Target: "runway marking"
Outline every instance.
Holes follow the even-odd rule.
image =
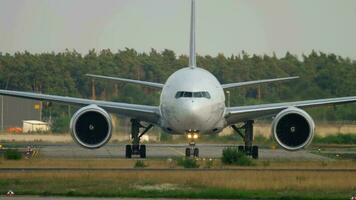
[[[185,156],[185,154],[179,151],[172,147],[167,147],[170,149],[174,152],[182,156]]]
[[[34,158],[38,157],[39,151],[40,150],[35,150],[32,152],[32,156],[30,157]]]

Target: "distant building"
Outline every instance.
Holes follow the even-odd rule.
[[[40,132],[46,132],[50,130],[49,125],[48,123],[36,120],[24,120],[23,123],[22,131],[23,133]]]
[[[22,127],[23,125],[23,120],[41,120],[40,106],[40,102],[38,101],[20,98],[5,96],[0,96],[0,129],[5,130],[12,127]]]

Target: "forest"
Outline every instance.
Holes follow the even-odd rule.
[[[50,94],[115,101],[139,104],[159,105],[160,90],[149,88],[136,85],[102,80],[94,80],[84,75],[88,73],[134,79],[163,83],[175,71],[188,65],[188,57],[184,55],[177,55],[174,51],[168,50],[158,51],[152,48],[150,52],[140,52],[127,48],[113,53],[110,49],[98,51],[90,50],[87,54],[83,55],[74,50],[68,50],[57,53],[45,53],[33,54],[26,51],[12,54],[6,53],[0,53],[0,88],[4,89],[36,92]],[[213,73],[221,83],[226,83],[291,76],[299,76],[299,79],[281,83],[265,84],[254,86],[230,89],[230,105],[233,106],[292,101],[349,96],[356,96],[356,61],[333,54],[313,51],[309,54],[298,57],[289,53],[282,57],[274,55],[250,55],[244,52],[228,56],[221,54],[214,56],[198,56],[197,61],[199,66]],[[313,109],[307,110],[316,120],[329,121],[356,121],[356,104],[344,105]],[[64,106],[44,103],[44,116],[51,119],[58,127],[67,123],[75,108],[66,110]]]

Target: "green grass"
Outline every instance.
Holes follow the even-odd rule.
[[[177,165],[185,168],[199,168],[200,166],[195,158],[186,158],[185,157],[177,159]]]
[[[309,191],[303,192],[296,190],[248,190],[221,188],[204,187],[197,185],[183,185],[171,190],[152,190],[138,189],[125,185],[112,185],[103,190],[103,186],[96,187],[94,183],[85,183],[86,180],[74,180],[73,182],[65,184],[71,180],[53,180],[50,182],[36,178],[31,180],[0,180],[0,193],[6,193],[10,187],[15,191],[17,195],[28,195],[51,196],[85,197],[123,197],[146,198],[196,198],[219,199],[253,199],[276,200],[330,200],[349,199],[351,194],[347,192],[339,192]],[[103,181],[98,181],[97,184],[103,185],[111,182]],[[149,185],[155,182],[141,181],[143,183]]]
[[[21,152],[20,152],[16,149],[9,149],[5,150],[3,157],[4,155],[4,159],[9,160],[21,160],[23,156]]]
[[[252,160],[243,153],[238,151],[238,148],[234,147],[229,147],[224,149],[223,150],[223,154],[221,159],[222,161],[222,163],[229,165],[248,166],[253,166],[253,164]]]
[[[142,160],[137,160],[134,165],[134,168],[144,168],[148,166],[149,165],[145,164],[146,163]]]
[[[337,135],[331,135],[323,137],[317,136],[314,137],[313,143],[316,144],[356,144],[356,135],[354,134],[341,134]]]
[[[51,196],[83,197],[121,197],[144,198],[189,198],[224,199],[245,199],[282,200],[331,200],[350,199],[351,195],[343,193],[326,192],[321,191],[317,193],[313,192],[300,192],[291,190],[289,191],[247,191],[230,189],[216,188],[198,188],[187,190],[174,190],[164,191],[140,190],[128,188],[119,188],[112,191],[97,191],[85,192],[78,190],[72,189],[60,192],[34,190],[21,190],[16,192],[17,195],[28,195]],[[7,192],[5,191],[0,190],[0,192],[5,193]]]
[[[0,194],[5,193],[11,189],[18,195],[64,196],[104,197],[169,198],[203,198],[226,199],[269,199],[273,200],[292,199],[302,200],[335,199],[349,199],[356,188],[356,180],[352,177],[356,174],[352,172],[308,172],[298,171],[294,172],[242,171],[186,171],[161,171],[149,172],[145,171],[123,172],[65,172],[53,173],[49,172],[17,173],[10,174],[4,173],[0,173]],[[324,163],[324,167],[331,167],[332,163]],[[22,161],[4,161],[7,162],[24,162]],[[283,163],[287,166],[291,166],[293,164]],[[354,162],[347,162],[353,165],[348,167],[354,166]],[[311,163],[319,165],[321,163]],[[133,161],[130,166],[133,166]]]

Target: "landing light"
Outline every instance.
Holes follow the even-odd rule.
[[[187,134],[187,138],[190,139],[194,139],[194,140],[199,138],[199,134],[196,132],[188,132]]]

